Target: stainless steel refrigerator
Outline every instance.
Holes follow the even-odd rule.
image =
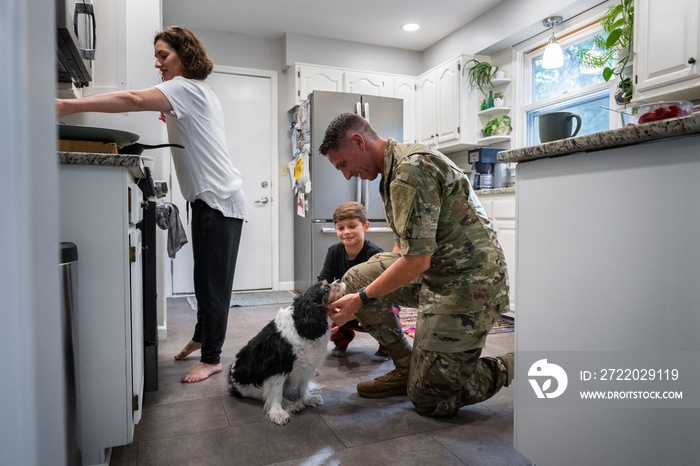
[[[338,115],[348,112],[358,113],[367,118],[383,139],[390,138],[403,142],[403,99],[335,92],[315,91],[309,96],[310,120],[310,151],[308,159],[311,182],[311,190],[307,197],[307,210],[304,217],[294,214],[294,255],[295,289],[301,293],[315,282],[322,268],[328,248],[338,242],[332,220],[335,209],[345,202],[360,201],[366,206],[370,230],[364,237],[390,252],[394,245],[394,237],[386,221],[382,199],[379,195],[380,175],[373,181],[352,178],[348,181],[325,157],[318,153],[328,124]]]

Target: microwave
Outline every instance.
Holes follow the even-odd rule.
[[[72,82],[78,87],[85,87],[92,79],[91,75],[92,67],[91,62],[95,56],[96,31],[94,9],[93,5],[83,0],[55,0],[57,30],[57,73],[59,82]]]

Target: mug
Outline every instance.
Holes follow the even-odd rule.
[[[552,113],[539,115],[539,130],[540,142],[543,143],[575,136],[579,132],[581,125],[581,119],[578,115],[568,112],[556,112]],[[577,125],[575,130],[572,135],[572,119],[577,119]]]

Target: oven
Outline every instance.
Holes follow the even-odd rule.
[[[142,242],[142,255],[143,313],[144,351],[144,391],[156,391],[158,387],[158,336],[157,313],[157,280],[156,273],[157,269],[156,252],[156,219],[157,199],[164,197],[167,193],[167,184],[163,181],[154,182],[149,167],[143,167],[146,177],[138,180],[138,185],[143,194],[141,205],[143,209],[143,218],[137,226],[141,230]]]
[[[92,66],[91,62],[95,57],[96,31],[94,8],[92,4],[84,0],[55,0],[57,31],[57,73],[59,82],[72,82],[78,87],[84,87],[92,80],[91,71]]]

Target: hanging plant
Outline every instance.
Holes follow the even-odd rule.
[[[611,5],[600,20],[601,25],[606,34],[595,35],[595,45],[601,52],[584,49],[579,50],[578,57],[585,68],[603,68],[602,75],[606,82],[618,75],[621,81],[619,85],[617,94],[622,101],[617,103],[627,103],[632,99],[633,87],[631,79],[622,75],[633,55],[632,46],[634,23],[634,11],[633,0],[622,0],[617,4]],[[611,67],[610,63],[615,63]]]
[[[493,87],[492,80],[498,70],[498,66],[493,66],[487,62],[481,62],[474,58],[474,59],[469,60],[464,64],[463,75],[466,71],[466,75],[470,86],[474,89],[479,88],[482,93],[486,95],[485,87]],[[474,64],[467,71],[467,66],[470,62]]]

